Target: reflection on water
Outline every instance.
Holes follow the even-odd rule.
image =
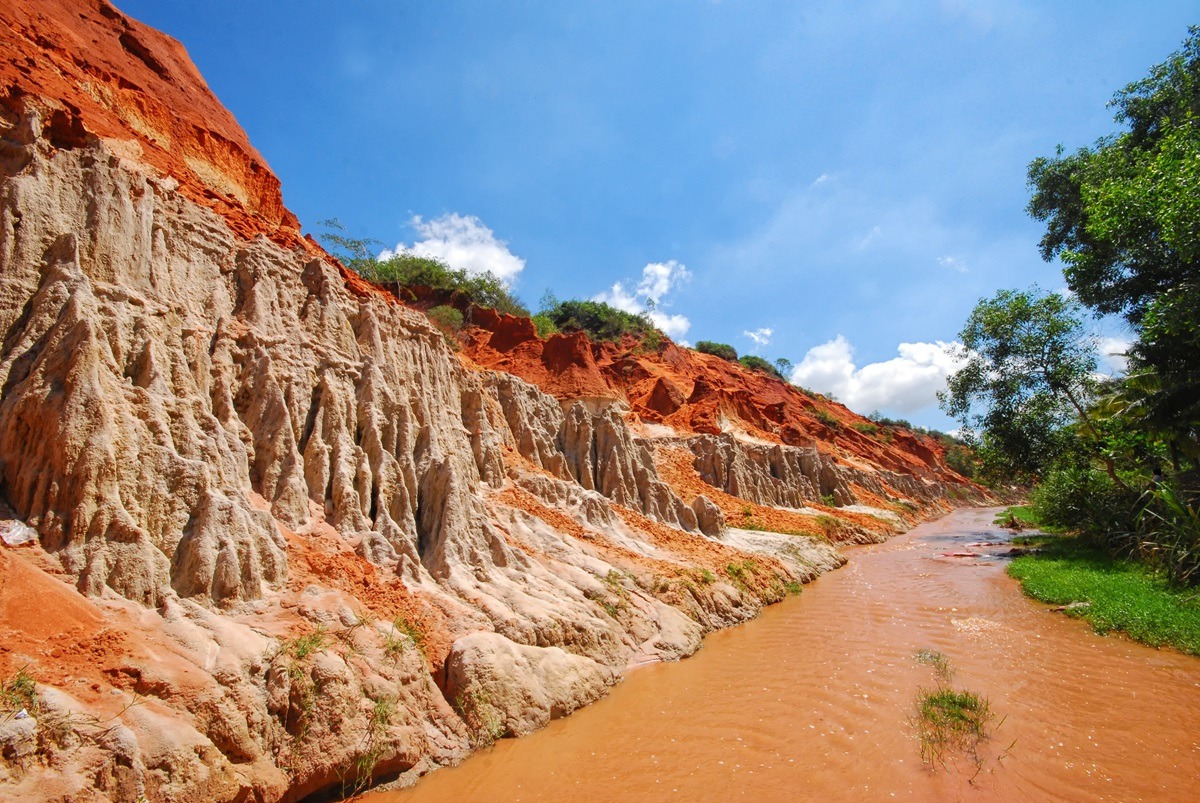
[[[1200,660],[1092,634],[1087,626],[1022,597],[1015,582],[1004,574],[1004,533],[990,526],[994,510],[963,510],[880,545],[853,549],[850,563],[746,625],[710,635],[698,655],[682,662],[635,670],[607,699],[520,740],[506,740],[455,768],[436,771],[409,790],[370,796],[371,803],[413,803],[417,801],[686,800],[1200,800]],[[955,670],[954,685],[984,694],[1003,721],[983,751],[983,771],[963,763],[936,771],[922,765],[910,718],[918,689],[934,684],[932,670],[912,657],[921,648],[941,651]]]

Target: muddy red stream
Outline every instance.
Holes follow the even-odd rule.
[[[1004,571],[1006,546],[971,546],[1008,537],[992,525],[994,510],[961,510],[881,545],[853,549],[847,566],[807,586],[803,594],[768,609],[757,621],[709,636],[701,652],[684,662],[636,669],[608,698],[527,738],[503,741],[454,768],[435,771],[409,790],[370,796],[371,803],[438,801],[660,800],[1200,800],[1200,659],[1093,634],[1087,625],[1025,598]],[[921,649],[942,652],[955,672],[952,686],[985,695],[999,722],[976,762],[949,754],[946,767],[923,765],[912,720],[918,689],[934,687],[934,671],[913,658]],[[945,553],[978,553],[980,557],[945,557]]]

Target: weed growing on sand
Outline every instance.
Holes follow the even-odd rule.
[[[492,702],[488,693],[481,688],[473,688],[456,696],[454,706],[468,729],[472,746],[478,748],[489,746],[503,736],[505,731],[505,723],[501,712]]]
[[[32,716],[37,716],[39,709],[36,693],[36,682],[23,666],[13,675],[0,683],[0,722],[7,721],[15,717],[22,709]]]
[[[394,661],[407,650],[410,644],[424,655],[424,634],[418,627],[401,616],[397,616],[392,622],[392,632],[384,635],[384,653]]]
[[[317,694],[316,685],[307,669],[308,660],[331,645],[331,641],[323,624],[318,626],[311,632],[285,641],[281,644],[279,654],[289,659],[286,668],[287,674],[297,692],[295,709],[298,713],[292,722],[290,708],[283,724],[289,731],[293,727],[297,728],[296,738],[301,741],[306,737],[315,711]]]
[[[282,651],[297,661],[302,661],[330,645],[324,625],[318,625],[312,632],[284,642]]]
[[[347,778],[342,777],[342,792],[344,797],[350,797],[361,793],[369,785],[384,751],[383,743],[387,730],[396,711],[396,696],[385,696],[374,701],[368,716],[367,728],[363,736],[362,747],[356,756],[353,766],[354,775],[352,784]]]
[[[978,750],[1000,723],[993,725],[996,715],[992,712],[988,699],[972,691],[951,688],[950,684],[954,673],[948,659],[943,653],[930,649],[921,649],[914,656],[915,660],[932,668],[935,676],[935,688],[918,688],[912,723],[917,732],[922,762],[929,765],[947,767],[954,754],[966,757],[975,769],[972,779],[983,769],[984,760]]]
[[[610,617],[616,618],[619,613],[629,605],[629,592],[624,584],[624,580],[628,575],[616,569],[610,569],[604,577],[600,578],[608,593],[594,592],[585,592],[585,596],[600,605]]]
[[[736,587],[742,590],[747,590],[749,586],[749,581],[752,580],[758,568],[757,563],[753,560],[747,560],[740,563],[731,563],[726,566],[726,572]]]
[[[784,582],[783,586],[785,591],[788,595],[798,595],[802,593],[803,589],[802,585],[799,581],[791,580]]]

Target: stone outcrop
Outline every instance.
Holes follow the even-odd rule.
[[[797,393],[667,344],[655,355],[638,355],[575,333],[540,340],[529,321],[473,308],[461,354],[419,312],[350,273],[299,234],[274,177],[176,42],[125,17],[105,0],[13,0],[0,12],[0,211],[0,532],[0,646],[0,680],[26,671],[36,686],[25,716],[0,708],[0,798],[95,800],[270,800],[348,793],[380,778],[409,777],[458,760],[487,738],[526,733],[599,697],[631,665],[690,656],[710,630],[743,621],[841,559],[813,503],[868,504],[855,527],[891,532],[964,483],[944,470],[932,446],[870,447],[850,460],[855,435],[823,447]]]
[[[474,633],[456,641],[446,661],[446,692],[464,711],[477,739],[524,735],[545,726],[552,719],[560,718],[599,698],[619,678],[612,669],[585,657],[571,654],[557,647],[541,647],[517,644],[496,633]]]

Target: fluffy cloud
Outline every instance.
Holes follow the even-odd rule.
[[[769,327],[762,327],[753,331],[745,330],[742,334],[746,337],[752,340],[755,344],[755,349],[760,348],[770,343],[773,333],[773,329]]]
[[[957,368],[955,359],[947,351],[948,343],[901,343],[898,347],[899,357],[859,367],[854,363],[853,346],[840,334],[836,339],[810,349],[793,371],[792,380],[795,384],[833,395],[852,409],[865,413],[876,409],[912,413],[935,404],[937,391],[945,388],[947,376]]]
[[[1129,340],[1117,337],[1103,337],[1098,340],[1097,345],[1101,360],[1115,374],[1125,374],[1128,361],[1125,355],[1132,344]]]
[[[400,242],[395,248],[383,251],[380,257],[385,259],[403,252],[439,259],[452,267],[463,269],[472,274],[480,274],[489,271],[506,283],[510,283],[524,268],[525,260],[513,254],[507,247],[507,243],[496,238],[494,232],[477,217],[451,213],[429,220],[415,215],[409,223],[421,238],[410,247]]]
[[[624,282],[618,281],[609,290],[596,295],[593,300],[600,301],[627,312],[638,314],[645,313],[654,325],[674,340],[681,338],[690,328],[689,318],[679,314],[667,314],[660,309],[664,304],[664,298],[673,288],[690,279],[692,275],[685,265],[674,260],[663,263],[649,263],[643,268],[642,277],[633,291],[627,289]]]

